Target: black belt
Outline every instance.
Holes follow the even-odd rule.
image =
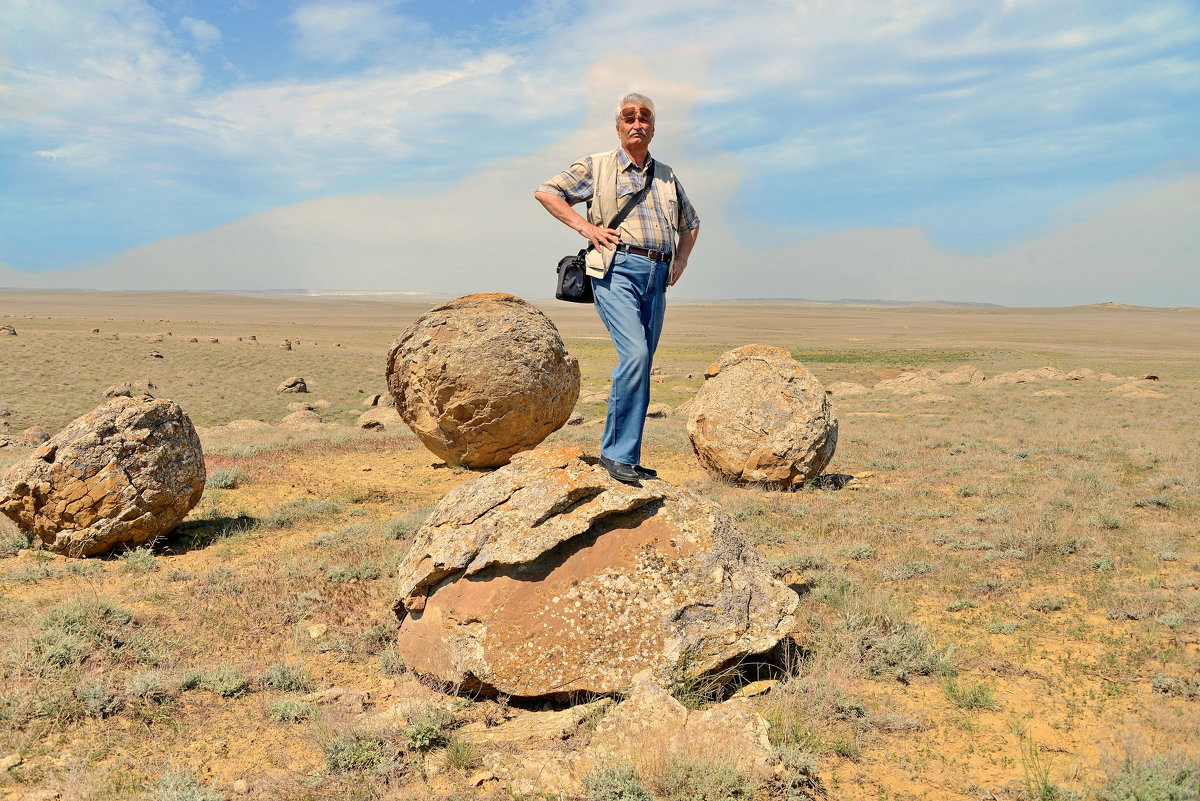
[[[671,256],[670,252],[666,252],[638,247],[625,244],[618,244],[615,249],[616,251],[629,253],[645,257],[653,261],[668,263]]]

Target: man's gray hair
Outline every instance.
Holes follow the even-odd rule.
[[[655,109],[654,102],[648,97],[639,93],[629,93],[622,98],[616,109],[615,114],[616,121],[620,122],[621,116],[621,110],[625,105],[632,104],[642,105],[648,107],[653,114]]]

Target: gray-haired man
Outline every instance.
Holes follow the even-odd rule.
[[[537,188],[535,198],[555,217],[595,245],[587,257],[587,270],[592,282],[597,310],[617,348],[618,364],[613,374],[605,429],[600,460],[613,478],[632,483],[657,474],[641,465],[641,442],[649,396],[650,373],[663,322],[666,286],[673,286],[684,272],[699,232],[699,218],[670,167],[650,157],[648,149],[655,130],[654,103],[647,97],[635,93],[624,96],[616,112],[616,127],[620,148],[585,157]],[[617,229],[607,227],[625,203],[645,186],[649,175],[653,176],[650,188]],[[570,208],[581,201],[589,205],[586,219]]]

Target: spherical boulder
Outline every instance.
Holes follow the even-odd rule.
[[[836,446],[838,426],[821,383],[783,348],[761,345],[748,345],[725,353],[706,372],[706,381],[691,403],[688,432],[694,450],[703,468],[735,483],[754,483],[781,489],[791,489],[818,475],[831,459]]]
[[[520,298],[503,292],[469,295],[441,304],[422,315],[393,343],[386,362],[387,384],[400,416],[429,450],[450,464],[471,467],[496,467],[507,463],[514,454],[534,447],[566,422],[579,396],[580,374],[577,360],[568,354],[556,327],[542,312]]]
[[[79,418],[46,442],[29,459],[12,465],[0,479],[0,510],[24,531],[34,534],[49,550],[72,556],[97,555],[117,547],[130,547],[145,543],[175,528],[198,502],[204,490],[206,472],[199,438],[188,416],[173,401],[142,396],[115,398]]]

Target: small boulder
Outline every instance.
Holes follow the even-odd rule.
[[[16,336],[17,332],[15,328],[10,324],[6,324],[4,325],[0,325],[0,335],[5,335]]]
[[[1099,374],[1095,371],[1089,368],[1077,368],[1066,374],[1067,380],[1078,381],[1092,381],[1099,380]]]
[[[98,555],[117,547],[135,547],[173,530],[196,504],[204,490],[206,474],[199,438],[189,418],[173,401],[139,396],[115,398],[77,419],[43,445],[32,457],[9,468],[0,481],[0,510],[24,531],[34,534],[49,550],[72,556]]]
[[[28,446],[37,446],[48,441],[51,438],[48,432],[43,426],[35,425],[24,430],[22,434],[22,443]]]
[[[826,388],[826,392],[831,395],[838,396],[847,396],[867,393],[871,390],[864,385],[852,382],[839,381],[829,384]]]
[[[309,410],[302,410],[293,412],[282,419],[279,424],[280,427],[298,428],[313,427],[320,426],[324,421],[315,411]]]
[[[304,411],[310,411],[315,410],[315,406],[311,403],[299,402],[290,402],[287,406],[289,412]]]
[[[937,387],[941,375],[938,371],[931,369],[922,369],[924,370],[903,372],[893,378],[880,381],[873,386],[878,390],[889,390],[896,394],[914,394],[934,391]]]
[[[370,430],[384,430],[401,426],[403,422],[393,407],[375,407],[361,414],[358,419],[357,424],[359,428]]]
[[[293,345],[291,341],[286,339],[279,345],[280,349],[289,351],[293,350]]]
[[[672,416],[674,409],[671,405],[664,403],[655,403],[648,406],[646,414],[646,418],[664,418]]]
[[[96,334],[100,333],[101,329],[97,328],[93,328],[89,330],[91,334]]]
[[[194,337],[191,337],[187,339],[188,344],[189,343],[198,343],[198,338]]]
[[[937,377],[937,382],[941,384],[956,385],[977,385],[985,381],[985,376],[983,372],[972,365],[963,365],[953,370],[942,374]]]
[[[215,337],[209,337],[208,340],[211,343],[215,344],[220,342],[219,338]]]
[[[765,564],[718,505],[659,479],[637,487],[614,481],[602,467],[583,460],[578,449],[518,453],[507,466],[460,484],[444,496],[417,534],[398,572],[396,613],[401,622],[395,647],[405,664],[418,673],[470,692],[531,697],[579,692],[607,693],[628,691],[636,675],[646,670],[657,683],[705,675],[744,656],[768,651],[792,629],[798,596],[771,577]]]
[[[308,393],[308,388],[304,378],[297,376],[286,378],[277,388],[277,392],[282,393]]]
[[[471,467],[494,467],[506,464],[515,453],[534,447],[564,424],[579,398],[580,371],[576,359],[568,354],[556,327],[544,313],[520,298],[503,292],[469,295],[441,304],[422,315],[391,345],[386,367],[388,387],[401,417],[428,449],[450,464]]]
[[[756,483],[784,489],[793,488],[818,475],[831,460],[836,446],[838,427],[822,384],[783,348],[761,345],[748,345],[725,353],[709,368],[704,385],[691,402],[688,435],[701,465],[708,471],[737,483]]]
[[[1046,366],[1039,368],[1033,368],[1004,373],[1000,374],[989,380],[988,384],[997,384],[1001,385],[1008,384],[1031,383],[1046,381],[1052,381],[1067,380],[1067,374],[1055,367]]]
[[[573,411],[566,421],[566,426],[575,426],[582,425],[585,421],[585,417],[581,412]]]
[[[148,354],[152,358],[164,359],[164,355],[157,351],[152,351]]]
[[[133,389],[130,382],[124,382],[111,385],[103,391],[103,396],[108,398],[123,397],[131,397],[133,394]]]

